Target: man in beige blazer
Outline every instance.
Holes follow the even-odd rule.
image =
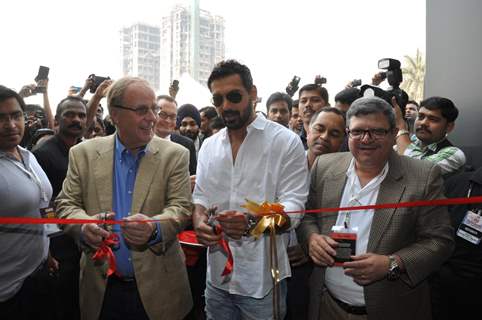
[[[318,214],[306,214],[298,230],[298,237],[305,245],[316,266],[311,276],[310,309],[310,319],[411,319],[431,319],[429,289],[426,278],[450,256],[453,246],[452,232],[446,207],[416,207],[409,208],[346,211]],[[319,156],[311,172],[311,184],[307,208],[340,207],[436,199],[443,197],[443,183],[440,169],[434,164],[397,155],[392,149],[396,136],[395,117],[391,106],[380,98],[360,98],[354,102],[347,114],[350,153],[336,153]],[[340,243],[334,240],[331,233],[333,225],[357,234],[355,254],[340,266],[334,265]]]
[[[187,150],[179,145],[154,137],[154,129],[158,112],[154,92],[146,81],[138,78],[125,77],[115,82],[109,90],[108,99],[109,112],[118,131],[112,136],[94,139],[81,143],[70,150],[69,167],[63,188],[56,201],[56,210],[59,217],[66,218],[92,219],[101,217],[101,212],[109,212],[108,217],[130,221],[121,227],[117,226],[110,230],[96,224],[66,225],[63,230],[75,238],[83,248],[80,277],[80,306],[82,319],[182,319],[191,309],[192,303],[186,270],[176,236],[190,220],[191,210],[191,201]],[[94,262],[91,256],[111,231],[117,233],[121,241],[113,249],[117,262],[117,272],[109,277],[106,276],[108,261]],[[160,222],[141,222],[150,219],[160,219]]]

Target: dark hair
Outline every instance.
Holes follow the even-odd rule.
[[[308,85],[304,85],[299,91],[299,97],[301,97],[302,92],[305,91],[317,91],[322,99],[324,100],[327,105],[328,103],[329,97],[327,89],[316,84],[306,84]]]
[[[440,110],[443,117],[449,122],[453,122],[457,119],[458,115],[458,109],[451,100],[443,97],[433,96],[435,97],[430,97],[424,100],[420,103],[420,107],[424,107],[429,110]]]
[[[224,128],[225,126],[225,124],[222,118],[218,116],[214,118],[210,121],[209,126],[211,130],[219,130]]]
[[[217,109],[211,106],[207,106],[202,108],[199,110],[200,115],[202,113],[204,113],[206,117],[210,120],[216,118],[218,115],[216,110]]]
[[[339,102],[345,104],[351,105],[354,101],[360,97],[360,90],[356,88],[346,88],[338,93],[335,97],[335,102]]]
[[[325,112],[330,113],[328,112],[334,113],[337,115],[338,115],[343,118],[343,120],[346,124],[346,121],[345,114],[337,108],[328,106],[322,108],[314,115],[313,115],[310,121],[310,127],[316,120],[320,113]]]
[[[57,106],[56,113],[55,117],[59,117],[66,108],[63,104],[67,101],[76,101],[82,103],[82,104],[86,109],[86,103],[84,99],[80,97],[76,96],[67,96],[67,97],[61,100]]]
[[[293,99],[292,108],[299,108],[299,101],[300,100],[296,99],[294,101]]]
[[[253,85],[253,81],[250,70],[247,66],[242,64],[235,60],[226,60],[220,62],[215,66],[210,75],[207,82],[208,87],[211,91],[211,85],[213,81],[219,79],[227,77],[233,75],[239,75],[242,81],[244,88],[248,91],[252,90]]]
[[[396,128],[395,115],[392,107],[389,103],[382,99],[377,97],[363,97],[354,101],[348,110],[346,116],[346,123],[347,127],[349,126],[351,117],[356,117],[379,113],[382,114],[386,117],[391,129]]]
[[[168,95],[158,95],[156,99],[156,102],[159,102],[159,100],[167,100],[169,102],[175,103],[177,107],[177,103],[176,100],[172,97]]]
[[[11,98],[15,98],[19,104],[22,111],[25,111],[25,103],[23,99],[18,93],[13,90],[6,87],[2,85],[0,85],[0,102],[2,102],[6,100]]]
[[[408,104],[412,104],[416,105],[417,109],[417,111],[420,107],[420,106],[417,102],[413,100],[409,100],[407,103],[408,106]]]
[[[288,109],[291,114],[292,107],[293,105],[293,101],[292,99],[288,94],[280,92],[276,92],[272,94],[271,94],[266,103],[267,111],[268,112],[269,112],[271,104],[278,101],[283,101],[287,103]]]

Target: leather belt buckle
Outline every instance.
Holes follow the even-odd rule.
[[[329,294],[333,301],[335,301],[338,306],[346,312],[350,314],[359,315],[367,315],[367,311],[365,306],[354,306],[346,303],[336,298],[327,290],[326,292]]]

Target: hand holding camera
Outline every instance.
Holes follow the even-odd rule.
[[[173,80],[172,84],[169,87],[169,94],[174,100],[179,90],[179,81],[177,80]]]
[[[291,97],[293,97],[299,87],[300,77],[299,77],[295,75],[286,88],[286,93]]]

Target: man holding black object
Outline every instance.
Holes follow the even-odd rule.
[[[318,215],[306,214],[298,230],[298,235],[302,243],[307,244],[309,253],[316,265],[312,275],[312,282],[320,285],[310,293],[310,319],[353,319],[353,315],[358,315],[357,319],[431,319],[429,287],[425,279],[449,257],[453,247],[453,230],[445,207],[416,207],[408,208],[344,211]],[[330,207],[345,207],[443,198],[443,183],[439,167],[432,163],[399,156],[392,149],[397,131],[395,125],[395,117],[392,107],[381,98],[371,97],[357,99],[348,110],[347,119],[350,153],[333,153],[318,157],[312,170],[311,185],[307,209]],[[349,262],[342,262],[337,255],[338,243],[332,237],[344,239],[346,244],[355,239],[355,254],[348,257]]]

